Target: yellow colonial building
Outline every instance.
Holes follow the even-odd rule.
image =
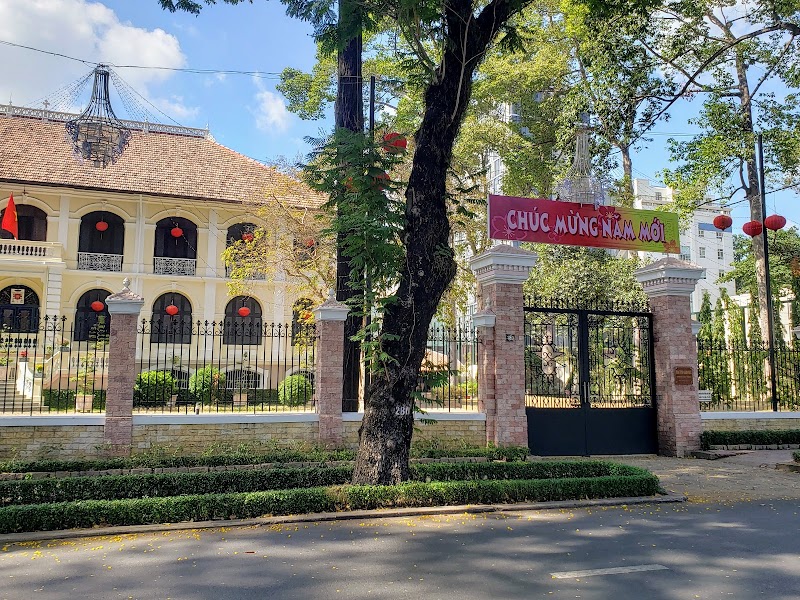
[[[146,299],[140,318],[173,325],[206,322],[226,323],[225,337],[218,342],[230,344],[229,326],[240,327],[235,342],[243,347],[229,362],[239,365],[249,346],[261,345],[263,333],[253,333],[266,324],[292,322],[294,301],[279,267],[273,281],[261,276],[248,284],[248,296],[229,296],[227,271],[221,255],[227,244],[247,238],[260,223],[253,213],[253,203],[276,201],[299,207],[318,207],[321,197],[295,180],[215,142],[206,130],[124,121],[131,132],[129,143],[117,162],[102,169],[77,159],[65,134],[65,123],[76,115],[0,105],[0,208],[4,212],[13,194],[18,217],[18,240],[3,230],[0,235],[0,322],[6,340],[40,331],[45,317],[65,318],[64,337],[54,345],[90,341],[107,330],[109,322],[105,297],[123,288],[123,280],[129,277],[131,290]],[[191,332],[167,327],[162,335],[150,334],[148,344],[169,344],[155,364],[142,364],[142,370],[183,363],[183,382],[202,355],[190,356]],[[265,376],[256,387],[275,385],[275,377]]]

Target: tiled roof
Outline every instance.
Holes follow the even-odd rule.
[[[0,114],[0,182],[50,185],[84,189],[117,191],[170,197],[231,202],[255,201],[277,197],[286,202],[303,206],[319,206],[323,197],[289,177],[204,137],[138,131],[133,129],[128,145],[116,163],[105,168],[97,168],[76,158],[66,137],[64,122]]]

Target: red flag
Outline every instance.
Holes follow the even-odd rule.
[[[7,231],[16,239],[18,239],[18,219],[16,207],[13,198],[13,194],[11,194],[0,224],[0,229]]]

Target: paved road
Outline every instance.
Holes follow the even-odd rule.
[[[0,553],[0,598],[12,600],[115,599],[279,600],[340,599],[418,600],[551,599],[630,600],[743,599],[797,600],[800,596],[800,500],[663,505],[560,511],[536,511],[497,515],[425,517],[130,535],[5,546]],[[569,572],[599,569],[612,571],[577,575]]]

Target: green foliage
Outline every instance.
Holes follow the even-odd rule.
[[[607,463],[545,463],[454,465],[448,475],[446,465],[419,465],[427,479],[431,474],[450,477],[458,472],[469,479],[452,481],[417,481],[394,486],[342,486],[297,488],[241,493],[217,493],[108,500],[97,499],[33,504],[18,504],[0,508],[0,533],[60,529],[106,525],[124,525],[252,517],[395,507],[555,500],[655,495],[659,489],[658,479],[644,469]],[[96,484],[127,495],[132,485],[151,490],[143,476],[128,476],[107,484],[99,483],[112,478],[79,478],[74,489],[78,494],[88,496],[88,489]],[[5,491],[21,498],[31,499],[62,494],[51,481],[17,482]],[[284,475],[291,479],[290,483],[299,483],[303,478],[284,474],[272,477],[268,472],[223,473],[217,479],[207,478],[203,486],[230,485],[231,476],[243,475],[250,480],[273,477],[274,484]],[[504,479],[498,475],[536,474],[546,476],[570,474],[574,476],[556,479],[548,478]],[[342,475],[337,469],[321,469],[317,472],[332,479]],[[160,478],[167,491],[179,478]],[[42,482],[47,487],[35,487]],[[152,482],[156,476],[148,476]]]
[[[172,375],[169,371],[158,371],[157,370],[141,372],[137,377],[134,388],[133,402],[134,406],[154,406],[167,404],[176,390],[176,384]]]
[[[793,459],[795,462],[799,462],[800,464],[800,451],[796,451],[792,453]]]
[[[291,407],[301,406],[307,403],[311,400],[313,393],[313,387],[310,381],[304,375],[296,374],[287,377],[278,385],[277,395],[279,404]]]
[[[201,402],[205,404],[212,404],[216,402],[228,402],[232,401],[232,395],[225,387],[226,376],[218,369],[212,366],[207,366],[198,370],[190,377],[188,387],[190,393],[197,402]]]
[[[702,449],[708,449],[712,446],[727,445],[769,445],[800,444],[800,430],[794,429],[784,430],[745,430],[737,431],[715,430],[707,430],[701,433],[701,445]]]
[[[340,485],[348,483],[353,475],[351,466],[335,466],[226,471],[202,473],[173,473],[141,474],[0,481],[0,506],[88,500],[109,500],[173,496],[195,494],[234,493]],[[601,461],[564,462],[560,461],[533,462],[433,463],[411,465],[411,479],[417,481],[500,480],[602,477],[630,474],[625,466]]]
[[[76,407],[76,390],[42,389],[43,401],[50,411],[65,411],[67,412],[74,411]],[[105,410],[106,396],[106,390],[97,389],[92,392],[93,399],[92,404],[92,411],[101,411]]]
[[[639,259],[616,257],[601,249],[540,244],[532,244],[532,248],[538,255],[538,260],[524,286],[526,293],[543,298],[579,298],[588,305],[610,302],[639,303],[646,304],[647,298],[633,274],[634,270],[640,266]]]

